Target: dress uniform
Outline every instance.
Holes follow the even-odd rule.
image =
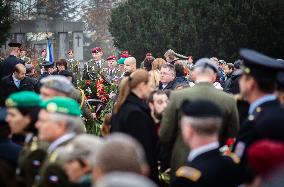
[[[76,81],[77,80],[81,79],[80,78],[80,68],[79,70],[80,61],[76,60],[73,55],[73,50],[69,50],[68,52],[68,56],[71,57],[67,59],[67,70],[70,71],[75,74]]]
[[[240,161],[238,157],[231,153],[227,155],[220,151],[220,145],[218,141],[216,141],[218,136],[218,127],[221,123],[222,115],[221,109],[215,104],[209,101],[203,100],[198,100],[194,101],[185,101],[182,105],[183,118],[189,118],[193,121],[211,119],[217,119],[213,120],[209,123],[191,122],[184,120],[181,125],[185,141],[188,146],[193,146],[188,156],[186,164],[182,166],[176,171],[175,176],[171,184],[172,187],[216,187],[237,187],[239,182],[239,176],[240,172],[238,163]],[[191,141],[195,138],[195,143]],[[193,133],[189,135],[189,131]]]
[[[107,68],[107,63],[102,59],[101,59],[97,61],[94,59],[92,59],[90,60],[84,64],[83,77],[86,80],[96,80],[98,76],[101,72],[102,67],[103,68]],[[102,55],[102,49],[99,47],[95,47],[97,48],[92,49],[92,54],[101,53]]]
[[[76,136],[75,128],[73,132],[69,132],[68,130],[61,136],[52,142],[50,144],[47,150],[47,156],[40,171],[40,175],[37,178],[36,185],[42,187],[56,186],[61,187],[70,186],[70,184],[67,176],[63,170],[58,162],[57,157],[58,156],[56,152],[58,148],[68,145]],[[81,111],[78,103],[72,99],[68,98],[58,97],[53,98],[41,103],[41,108],[48,112],[53,113],[63,114],[67,116],[80,117]]]
[[[110,83],[111,82],[115,80],[118,80],[120,78],[122,73],[121,72],[116,66],[117,66],[116,58],[115,56],[111,56],[107,58],[108,67],[107,68],[103,68],[102,67],[101,74],[105,79],[106,80]]]
[[[26,48],[21,48],[20,51],[21,57],[19,58],[25,62],[25,66],[27,64],[31,64],[32,62],[31,63],[31,58],[27,57],[26,54],[27,51]],[[24,55],[21,54],[24,52]]]
[[[46,156],[46,152],[48,145],[47,143],[38,140],[35,133],[32,129],[34,129],[34,123],[30,123],[24,130],[26,134],[25,138],[25,142],[21,152],[20,153],[18,161],[18,165],[16,173],[19,177],[25,181],[26,186],[32,186],[34,182],[36,176],[39,172],[39,170]],[[41,100],[39,95],[33,92],[29,91],[25,91],[16,93],[9,96],[9,97],[6,101],[6,106],[9,108],[38,108]],[[32,115],[34,114],[29,114]]]

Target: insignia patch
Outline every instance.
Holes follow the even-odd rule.
[[[59,180],[58,176],[54,175],[52,175],[48,177],[48,181],[51,183],[57,183]]]
[[[32,143],[30,147],[30,151],[34,151],[37,150],[38,146],[36,141],[32,141]]]
[[[57,105],[54,103],[49,103],[46,108],[48,112],[56,112],[57,108]]]
[[[235,152],[236,156],[238,156],[240,159],[242,157],[245,149],[245,143],[243,142],[238,142],[236,146]]]
[[[261,107],[257,107],[256,109],[256,113],[257,111],[258,113],[261,112]]]
[[[56,152],[53,152],[50,156],[49,161],[52,163],[56,161],[57,157],[58,156]]]
[[[201,172],[198,170],[194,168],[186,166],[183,166],[179,168],[176,172],[176,176],[179,177],[183,177],[195,182],[201,177]]]

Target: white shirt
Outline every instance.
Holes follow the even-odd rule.
[[[73,138],[74,136],[75,138],[75,133],[68,133],[66,134],[65,134],[57,139],[51,143],[47,150],[47,151],[49,154],[53,151],[61,144]]]
[[[200,147],[195,149],[191,150],[188,157],[188,161],[190,162],[195,158],[200,155],[206,152],[219,148],[219,144],[216,140],[216,142],[211,143]]]

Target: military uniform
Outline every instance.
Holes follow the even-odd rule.
[[[222,154],[217,147],[217,149],[209,150],[195,157],[192,161],[188,161],[186,165],[179,168],[176,172],[176,177],[173,181],[171,186],[174,187],[217,187],[237,187],[239,182],[239,166],[237,165],[239,162],[239,158],[232,154],[227,156]]]
[[[67,59],[67,70],[70,71],[75,74],[75,79],[78,80],[80,79],[80,68],[79,70],[80,61],[76,60],[73,58],[69,59]]]
[[[108,68],[104,68],[101,70],[101,74],[107,82],[111,83],[112,81],[117,80],[121,77],[122,73],[119,69],[115,68],[112,69]]]
[[[103,68],[107,68],[107,64],[104,60],[96,61],[93,59],[90,60],[84,64],[83,75],[83,79],[88,80],[96,80],[98,76],[101,72],[101,71]]]

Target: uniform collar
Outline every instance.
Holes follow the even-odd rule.
[[[209,144],[205,145],[195,149],[191,150],[188,157],[188,161],[190,162],[198,156],[206,152],[219,148],[219,144],[216,140],[216,142],[213,142]]]
[[[249,115],[253,114],[253,113],[256,109],[257,107],[266,102],[276,100],[276,96],[273,94],[270,94],[266,95],[258,99],[251,104],[249,108]]]
[[[57,139],[53,142],[52,142],[48,148],[47,152],[50,154],[52,152],[61,144],[73,138],[74,136],[75,138],[75,133],[69,133],[65,134]]]

